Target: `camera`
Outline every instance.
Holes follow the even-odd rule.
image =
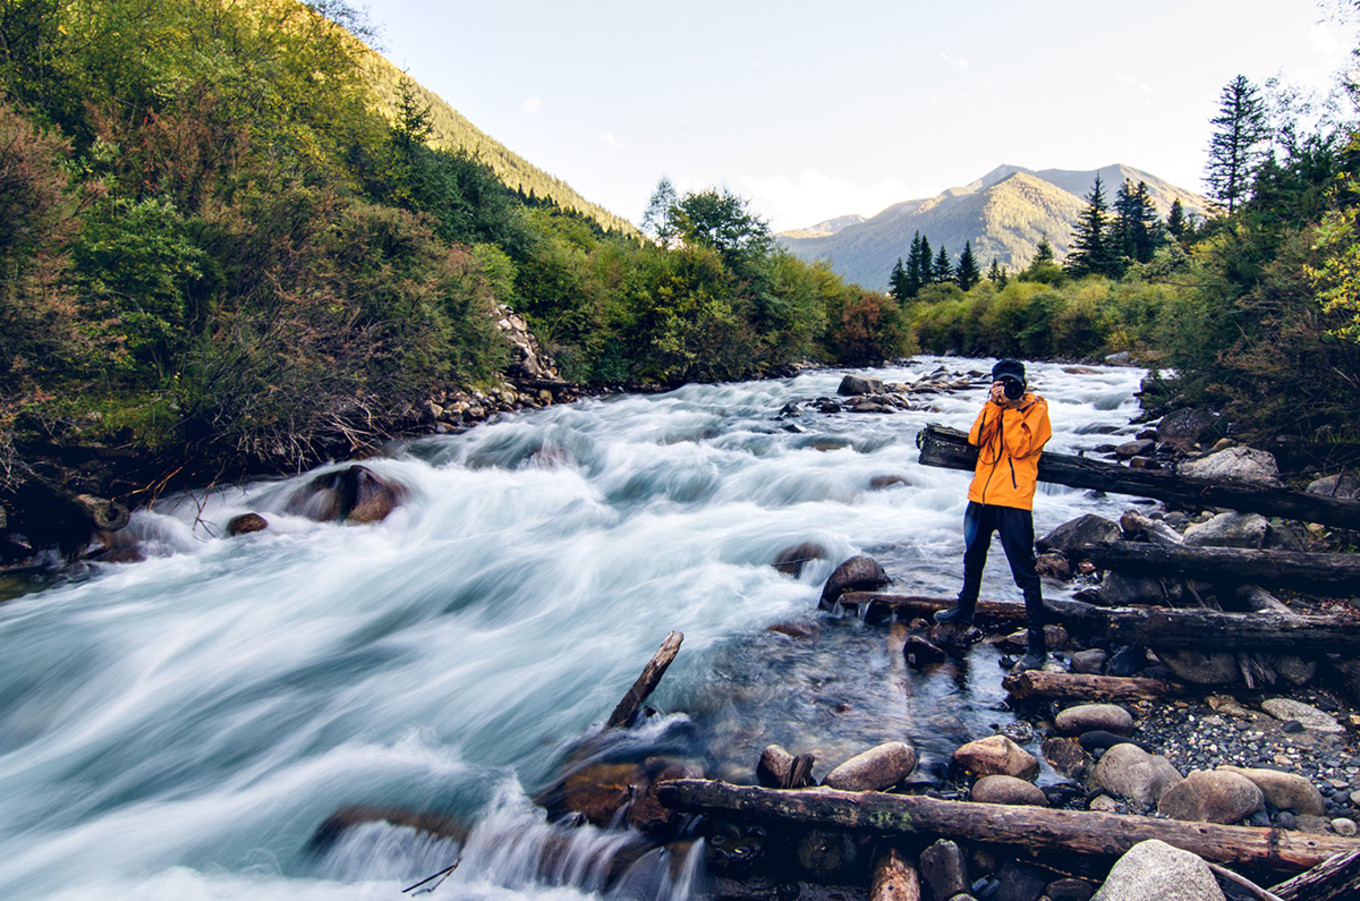
[[[1002,376],[1000,379],[1003,388],[1003,392],[1008,399],[1012,401],[1018,400],[1024,395],[1025,389],[1025,383],[1021,380],[1012,376]]]

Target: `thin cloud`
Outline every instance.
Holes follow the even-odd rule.
[[[537,113],[541,110],[543,103],[541,98],[536,96],[526,99],[523,103],[521,107],[522,112],[529,115],[533,115]]]
[[[949,64],[957,68],[964,69],[968,68],[969,63],[966,59],[953,57],[946,49],[940,52],[940,58]]]
[[[620,148],[623,146],[612,133],[608,133],[600,135],[599,140],[609,146],[615,148]]]

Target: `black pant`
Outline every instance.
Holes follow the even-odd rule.
[[[964,559],[964,582],[959,597],[960,607],[972,612],[978,598],[983,571],[993,532],[998,533],[1016,584],[1022,590],[1026,609],[1026,622],[1032,639],[1043,635],[1043,612],[1041,582],[1035,568],[1033,517],[1030,510],[993,505],[985,505],[970,501],[967,506],[964,519],[965,552]]]

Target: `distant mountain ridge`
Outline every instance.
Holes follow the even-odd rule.
[[[828,259],[834,271],[853,282],[869,288],[885,289],[895,260],[906,257],[914,234],[919,231],[937,253],[942,245],[956,261],[968,240],[981,268],[988,269],[993,259],[1012,272],[1027,266],[1045,235],[1060,262],[1068,253],[1073,227],[1083,209],[1097,173],[1102,178],[1107,203],[1112,203],[1122,181],[1144,182],[1160,216],[1165,217],[1178,197],[1186,213],[1206,215],[1211,203],[1201,195],[1179,188],[1148,173],[1120,163],[1088,171],[1049,169],[1036,171],[1013,165],[1002,165],[967,185],[950,188],[931,198],[902,201],[868,219],[847,215],[804,229],[781,232],[776,238],[797,256],[808,261]]]
[[[463,149],[479,157],[510,188],[555,202],[559,207],[577,212],[595,221],[604,229],[635,235],[639,233],[632,222],[587,200],[565,182],[532,165],[480,130],[437,94],[412,80],[419,99],[430,107],[434,146],[449,149]],[[378,98],[378,109],[390,119],[395,119],[399,94],[398,88],[404,73],[384,57],[370,49],[366,58],[370,74],[370,81]]]

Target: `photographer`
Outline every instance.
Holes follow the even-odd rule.
[[[1036,489],[1038,461],[1043,447],[1052,435],[1046,400],[1027,390],[1024,365],[1016,360],[1002,359],[993,367],[989,398],[969,432],[969,442],[980,449],[964,519],[964,581],[955,607],[935,613],[937,622],[966,625],[972,622],[992,533],[998,532],[1016,584],[1023,592],[1028,633],[1027,651],[1014,668],[1016,672],[1043,667],[1047,659],[1040,580],[1035,570],[1034,535],[1032,504]]]

